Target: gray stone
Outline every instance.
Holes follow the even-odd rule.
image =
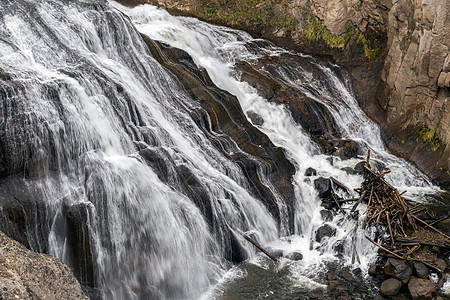
[[[400,290],[402,286],[402,282],[394,278],[391,278],[386,280],[381,284],[380,291],[383,296],[392,296],[397,295]]]
[[[389,258],[386,263],[384,267],[384,273],[389,276],[394,277],[406,284],[409,280],[412,274],[412,269],[405,261],[396,259]]]

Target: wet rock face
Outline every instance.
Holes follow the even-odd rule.
[[[287,204],[289,223],[293,230],[293,209],[295,198],[294,189],[290,181],[296,169],[286,158],[282,150],[272,144],[268,137],[253,126],[246,118],[236,98],[230,94],[215,87],[205,70],[198,68],[187,53],[181,50],[153,41],[147,37],[143,36],[153,56],[179,79],[193,99],[197,99],[204,111],[200,112],[189,111],[194,120],[215,145],[228,157],[240,166],[249,182],[249,186],[254,196],[260,199],[277,220],[280,220],[280,212],[275,197],[267,186],[259,180],[258,172],[263,168],[265,173],[269,175],[272,184]],[[200,185],[187,183],[191,187]],[[217,133],[222,133],[221,137],[217,138]],[[232,145],[238,144],[239,150]]]
[[[94,274],[94,268],[92,251],[91,247],[89,229],[88,225],[89,221],[89,209],[85,202],[71,206],[66,213],[67,233],[67,239],[69,246],[68,254],[71,260],[71,266],[73,266],[75,275],[82,284],[88,286],[92,287],[95,285]]]
[[[442,181],[446,176],[448,184],[450,143],[450,111],[448,107],[448,99],[450,95],[450,90],[448,86],[449,72],[450,27],[449,23],[450,3],[446,0],[438,0],[434,1],[422,0],[417,1],[401,0],[394,3],[388,17],[388,38],[389,52],[385,62],[382,78],[386,83],[390,95],[383,105],[387,112],[387,122],[385,128],[387,144],[399,153],[411,159],[428,174],[434,178]],[[440,141],[439,149],[432,150],[426,144],[420,147],[423,138],[416,133],[423,126],[436,130],[436,134]],[[407,125],[417,127],[414,135],[399,138],[399,132],[404,132]]]
[[[20,244],[0,232],[0,286],[2,287],[1,294],[4,299],[88,299],[82,292],[80,285],[67,266],[54,257],[48,255],[36,253],[28,250]]]

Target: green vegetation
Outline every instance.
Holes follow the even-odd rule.
[[[333,48],[341,48],[345,47],[346,43],[352,38],[353,33],[349,34],[344,37],[340,37],[333,34],[327,29],[321,20],[310,14],[307,30],[307,37],[311,40],[315,41],[322,40],[329,46]]]
[[[218,22],[227,25],[244,29],[255,29],[261,26],[272,26],[276,28],[290,31],[294,30],[297,24],[297,18],[287,11],[291,8],[286,0],[230,0],[226,1],[222,0],[211,1],[203,0],[199,0],[194,8],[195,13],[209,21]]]
[[[436,129],[432,130],[426,126],[424,126],[420,128],[418,132],[421,137],[422,135],[423,140],[428,143],[432,146],[432,150],[435,151],[440,148],[440,143],[438,135],[436,133]]]
[[[364,53],[367,60],[372,61],[376,59],[380,53],[380,43],[378,39],[374,38],[372,42],[369,36],[361,32],[359,32],[357,43],[362,43],[364,48]]]

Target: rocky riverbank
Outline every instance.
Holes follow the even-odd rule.
[[[445,188],[449,187],[450,141],[448,97],[450,92],[449,37],[450,2],[444,0],[434,1],[421,0],[413,2],[409,0],[390,1],[386,0],[352,0],[340,1],[306,0],[271,1],[267,0],[203,1],[141,0],[119,0],[122,4],[131,5],[149,3],[162,6],[174,14],[193,16],[207,21],[249,31],[253,36],[268,39],[283,47],[310,54],[330,57],[350,72],[357,100],[366,113],[381,126],[384,140],[391,151],[413,162],[435,181]]]
[[[89,299],[82,292],[80,285],[68,267],[56,258],[49,255],[36,253],[29,250],[19,243],[7,237],[4,233],[0,232],[0,299]]]

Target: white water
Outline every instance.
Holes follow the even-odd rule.
[[[245,112],[254,111],[264,119],[264,124],[258,127],[277,145],[286,149],[287,154],[296,165],[297,171],[294,179],[298,201],[296,216],[296,235],[287,239],[275,240],[268,244],[285,252],[299,251],[304,254],[303,264],[292,266],[292,277],[297,278],[306,286],[312,284],[310,279],[305,280],[304,274],[311,279],[325,262],[338,260],[334,248],[337,242],[346,241],[345,254],[342,263],[350,266],[353,250],[357,253],[362,263],[353,265],[363,269],[363,274],[367,274],[369,263],[375,259],[376,248],[363,237],[371,234],[360,227],[354,232],[355,222],[338,215],[329,224],[337,230],[336,236],[322,241],[321,245],[314,241],[315,230],[324,223],[320,216],[320,202],[312,183],[315,177],[308,179],[303,175],[308,167],[316,168],[319,176],[333,176],[353,189],[360,185],[362,178],[356,175],[349,175],[340,168],[345,167],[354,167],[360,159],[341,160],[336,157],[332,166],[327,156],[318,154],[317,148],[306,133],[292,119],[284,107],[270,103],[247,84],[239,81],[239,76],[233,69],[234,64],[239,61],[253,62],[262,57],[285,54],[306,57],[300,54],[294,54],[274,46],[266,46],[256,50],[246,46],[254,41],[251,36],[243,32],[204,23],[195,19],[182,17],[173,17],[163,10],[148,5],[140,6],[130,9],[111,1],[111,3],[129,16],[139,31],[154,39],[184,50],[191,55],[196,64],[206,69],[216,85],[236,96],[239,100]],[[409,163],[388,153],[381,140],[378,126],[367,117],[358,106],[347,78],[339,78],[333,69],[339,66],[324,65],[310,57],[309,60],[321,70],[328,81],[326,85],[300,66],[278,66],[278,75],[287,82],[295,86],[306,95],[326,105],[333,115],[344,136],[360,142],[372,151],[372,157],[385,163],[393,173],[387,179],[400,189],[407,189],[410,194],[420,198],[420,195],[436,193],[438,189],[430,184],[424,175]],[[362,204],[359,208],[362,212],[365,208]],[[311,88],[316,92],[312,95]]]
[[[186,112],[186,108],[198,108],[181,87],[151,56],[141,39],[128,20],[110,6],[88,1],[59,1],[5,0],[0,7],[0,68],[11,74],[11,82],[1,81],[1,91],[12,90],[11,95],[3,99],[1,123],[8,128],[15,153],[26,152],[23,145],[31,144],[30,157],[27,162],[31,178],[21,178],[16,184],[25,190],[39,190],[47,207],[46,215],[41,221],[49,224],[48,241],[49,252],[70,265],[71,253],[65,221],[66,208],[84,204],[87,210],[96,279],[101,294],[108,299],[130,299],[142,297],[171,298],[197,298],[216,282],[224,282],[241,274],[236,268],[227,273],[229,266],[223,259],[230,246],[230,232],[254,232],[263,245],[271,245],[289,252],[299,249],[305,257],[301,265],[292,266],[292,277],[300,285],[313,288],[321,285],[314,282],[314,274],[326,261],[338,261],[333,246],[341,240],[352,241],[354,222],[338,216],[329,224],[338,230],[334,238],[310,245],[316,230],[323,222],[320,216],[320,202],[310,180],[305,182],[304,171],[310,166],[318,170],[318,176],[333,176],[351,187],[357,187],[362,179],[358,176],[347,175],[340,167],[355,165],[356,160],[329,162],[327,156],[318,154],[316,147],[305,132],[291,119],[285,108],[267,102],[246,84],[238,81],[233,75],[232,66],[237,59],[253,60],[262,55],[277,55],[288,52],[275,47],[264,48],[252,54],[243,46],[252,40],[246,33],[209,25],[189,18],[175,18],[151,6],[138,7],[132,10],[113,4],[129,15],[140,31],[188,52],[197,64],[205,68],[218,86],[237,96],[244,110],[256,112],[266,120],[261,128],[275,144],[284,148],[297,169],[294,181],[297,197],[296,236],[281,239],[275,221],[263,205],[248,192],[249,186],[240,168],[215,149]],[[357,107],[348,85],[327,71],[344,101],[334,111],[344,129],[356,121],[369,125],[361,128],[360,134],[348,137],[364,139],[380,157],[387,160],[389,169],[407,179],[400,181],[393,178],[395,184],[420,193],[435,191],[432,186],[415,178],[421,175],[406,163],[387,154],[380,144],[377,130]],[[215,227],[212,231],[197,205],[181,189],[177,173],[178,167],[186,167],[209,197]],[[362,238],[364,231],[357,230],[356,250],[361,260],[361,267],[366,268],[373,255],[373,247]],[[160,154],[167,172],[163,176],[147,165],[137,151],[145,149]],[[256,252],[241,236],[235,235],[246,252],[256,258]],[[348,242],[342,264],[350,263],[353,243]],[[259,257],[253,260],[263,266],[267,262]]]

